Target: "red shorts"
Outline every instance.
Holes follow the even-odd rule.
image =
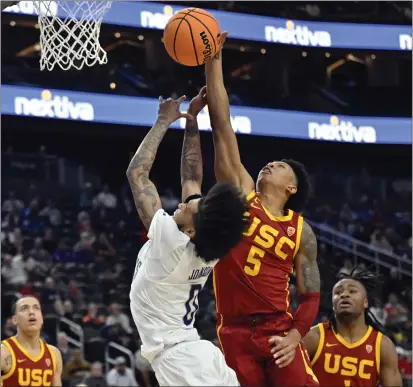
[[[286,325],[284,321],[277,321],[278,317],[271,316],[256,318],[254,322],[251,318],[236,321],[217,315],[218,329],[218,338],[227,363],[236,373],[241,386],[248,387],[265,387],[275,386],[279,387],[296,386],[319,386],[318,381],[311,368],[309,359],[303,343],[297,347],[295,359],[286,367],[280,368],[275,364],[268,339],[274,335],[286,335],[285,329]]]

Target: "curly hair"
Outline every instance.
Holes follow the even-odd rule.
[[[243,233],[248,225],[248,219],[245,214],[247,210],[246,202],[244,197],[234,185],[225,183],[218,183],[212,187],[205,197],[201,198],[199,204],[198,211],[194,216],[194,222],[195,236],[193,240],[198,255],[207,262],[221,258],[227,254],[232,248],[236,246],[241,239]]]

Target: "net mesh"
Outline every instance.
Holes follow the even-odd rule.
[[[101,23],[104,15],[111,7],[112,1],[33,1],[34,5],[39,15],[38,20],[40,28],[40,47],[41,51],[40,68],[42,70],[46,69],[50,71],[57,65],[64,70],[68,70],[74,68],[81,70],[85,65],[89,67],[94,66],[96,63],[103,64],[107,63],[107,55],[101,46],[99,40]]]

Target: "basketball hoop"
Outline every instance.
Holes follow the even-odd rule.
[[[38,14],[38,21],[40,28],[40,47],[41,51],[40,68],[42,71],[46,69],[50,71],[57,65],[63,70],[68,70],[73,67],[80,71],[85,65],[91,67],[97,64],[107,64],[107,54],[102,48],[99,42],[100,30],[102,21],[104,14],[111,8],[112,1],[46,1],[42,0],[33,2]]]

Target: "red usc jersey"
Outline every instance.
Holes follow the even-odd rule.
[[[30,386],[36,387],[43,386],[51,386],[53,377],[56,370],[56,363],[55,354],[48,344],[41,341],[41,351],[38,357],[34,357],[31,355],[20,345],[14,336],[1,342],[9,351],[11,355],[12,363],[10,371],[2,377],[3,386],[7,387]]]
[[[218,262],[214,269],[214,286],[216,301],[217,313],[221,315],[242,316],[254,314],[272,314],[281,312],[289,314],[292,319],[289,303],[289,283],[294,264],[294,258],[299,248],[303,223],[303,218],[291,210],[284,216],[276,218],[264,207],[258,194],[254,191],[246,197],[249,208],[248,216],[250,221],[250,226],[238,245],[230,251],[228,255]]]
[[[328,323],[317,324],[320,330],[320,341],[316,352],[311,362],[312,368],[319,381],[320,386],[370,387],[379,385],[380,363],[380,350],[382,334],[369,326],[365,335],[357,342],[351,344],[346,342],[339,334],[335,333]]]

